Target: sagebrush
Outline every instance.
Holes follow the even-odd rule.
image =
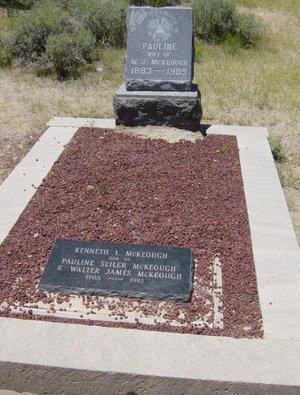
[[[44,0],[40,3],[37,3],[29,13],[21,13],[16,19],[11,32],[11,47],[14,58],[23,64],[29,64],[38,61],[46,49],[47,41],[51,33],[59,33],[64,31],[70,29],[68,15],[59,5],[58,2],[51,0]]]
[[[78,77],[85,64],[90,62],[96,51],[97,45],[104,45],[124,47],[126,39],[126,12],[128,5],[127,0],[89,0],[85,1],[79,0],[38,0],[26,3],[32,7],[29,11],[19,13],[15,19],[7,40],[1,40],[0,47],[0,67],[10,64],[13,58],[18,63],[24,65],[38,64],[37,70],[39,75],[52,72],[60,79],[74,78]]]
[[[58,80],[62,80],[70,78],[76,78],[80,76],[83,66],[92,62],[92,55],[95,45],[95,37],[87,29],[80,28],[72,32],[52,33],[47,40],[46,49],[45,53],[41,59],[40,65],[42,70],[51,72],[54,71]]]
[[[126,15],[128,4],[126,0],[112,0],[108,1],[100,0],[90,0],[86,1],[78,0],[67,0],[65,7],[68,13],[76,22],[78,24],[84,27],[85,29],[90,30],[95,37],[97,42],[101,44],[110,45],[118,47],[122,47],[125,45],[126,37]]]
[[[181,0],[38,0],[11,0],[6,2],[6,5],[14,5],[27,10],[23,11],[18,11],[18,15],[12,19],[14,22],[10,31],[6,34],[5,39],[0,37],[0,67],[8,66],[13,62],[24,65],[37,65],[36,69],[39,75],[47,73],[54,73],[58,79],[77,78],[89,63],[101,53],[98,49],[102,46],[124,47],[126,43],[126,16],[128,5],[143,5],[160,7],[177,5],[181,4]],[[255,44],[259,38],[260,32],[260,26],[254,16],[247,14],[238,14],[233,0],[194,0],[194,32],[196,37],[201,40],[217,42],[227,41],[233,49],[239,46],[249,47]]]
[[[260,24],[253,15],[245,14],[241,14],[237,12],[236,5],[234,0],[194,0],[194,32],[197,37],[208,42],[222,42],[231,37],[235,37],[242,47],[249,47],[255,44],[258,40],[260,36]]]

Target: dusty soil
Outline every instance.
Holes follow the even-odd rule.
[[[236,139],[229,136],[210,136],[194,141],[182,141],[171,143],[158,139],[151,140],[109,130],[81,128],[76,134],[48,175],[0,248],[1,283],[0,302],[7,302],[10,306],[18,302],[34,305],[39,302],[51,303],[51,297],[36,288],[55,238],[91,240],[103,240],[107,242],[161,245],[192,248],[195,265],[194,290],[191,303],[175,302],[165,302],[164,319],[181,321],[193,323],[201,316],[209,316],[213,307],[207,292],[213,280],[212,263],[217,255],[222,261],[224,330],[206,326],[200,328],[191,324],[186,327],[177,327],[167,324],[158,325],[153,329],[236,337],[257,337],[262,335],[260,313],[247,212]],[[136,310],[160,315],[160,301],[150,301],[131,298]],[[131,305],[127,298],[120,298],[119,302],[113,302],[112,310],[117,309],[125,316]],[[154,330],[136,322],[127,326]],[[98,298],[92,300],[87,298],[87,305],[97,304]],[[11,309],[1,313],[10,317]],[[60,300],[65,301],[68,296],[60,295]],[[24,318],[36,318],[29,314],[24,314]]]

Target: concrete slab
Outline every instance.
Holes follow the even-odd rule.
[[[262,310],[265,338],[258,340],[236,339],[212,336],[201,336],[66,324],[0,318],[1,343],[0,354],[0,387],[16,391],[45,392],[56,394],[92,394],[96,393],[111,394],[127,394],[131,391],[137,394],[172,394],[176,393],[193,394],[227,393],[234,394],[298,394],[300,390],[300,295],[299,291],[300,277],[300,253],[268,143],[266,129],[216,125],[207,128],[207,133],[237,135],[240,152],[240,158],[248,210],[260,301]],[[31,197],[35,188],[46,175],[65,144],[69,141],[79,126],[114,127],[114,120],[95,120],[71,118],[56,118],[50,122],[51,126],[0,188],[0,206],[4,216],[0,223],[1,241],[6,236]],[[12,214],[6,215],[8,206]],[[27,177],[28,171],[33,173]]]
[[[37,188],[50,170],[54,162],[64,149],[64,145],[71,139],[78,127],[50,127],[41,137],[22,161],[18,164],[14,170],[1,185],[0,192],[0,205],[1,209],[0,226],[0,243],[2,242],[34,194]]]
[[[259,296],[263,317],[265,338],[300,339],[300,311],[299,307],[300,295],[299,291],[300,269],[299,249],[289,213],[268,142],[266,137],[253,137],[250,133],[238,137],[241,164],[250,225],[253,250],[258,284]]]
[[[115,120],[113,119],[96,119],[86,118],[58,117],[54,117],[48,122],[47,126],[60,127],[92,127],[111,128],[115,128]]]

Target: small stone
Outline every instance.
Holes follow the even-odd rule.
[[[88,192],[96,190],[94,189],[96,188],[92,185],[88,185],[86,189],[87,191]]]

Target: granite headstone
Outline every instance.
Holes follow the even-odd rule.
[[[193,83],[194,46],[192,29],[193,23],[193,10],[188,7],[139,7],[133,6],[128,8],[127,23],[127,52],[125,64],[125,80],[118,90],[113,100],[114,111],[117,125],[133,126],[162,125],[170,126],[188,130],[199,130],[200,121],[202,116],[201,96],[197,85]]]
[[[190,90],[193,77],[193,43],[192,26],[193,22],[192,9],[184,7],[167,7],[163,8],[145,7],[137,7],[133,6],[129,8],[127,16],[127,51],[125,71],[125,81],[127,90],[141,90],[186,91]]]
[[[189,301],[191,297],[193,270],[192,251],[188,248],[181,248],[128,244],[119,244],[57,239],[54,244],[43,274],[39,283],[38,289],[50,292],[60,292],[74,294],[118,296],[126,296],[142,298],[151,298],[167,300]]]

